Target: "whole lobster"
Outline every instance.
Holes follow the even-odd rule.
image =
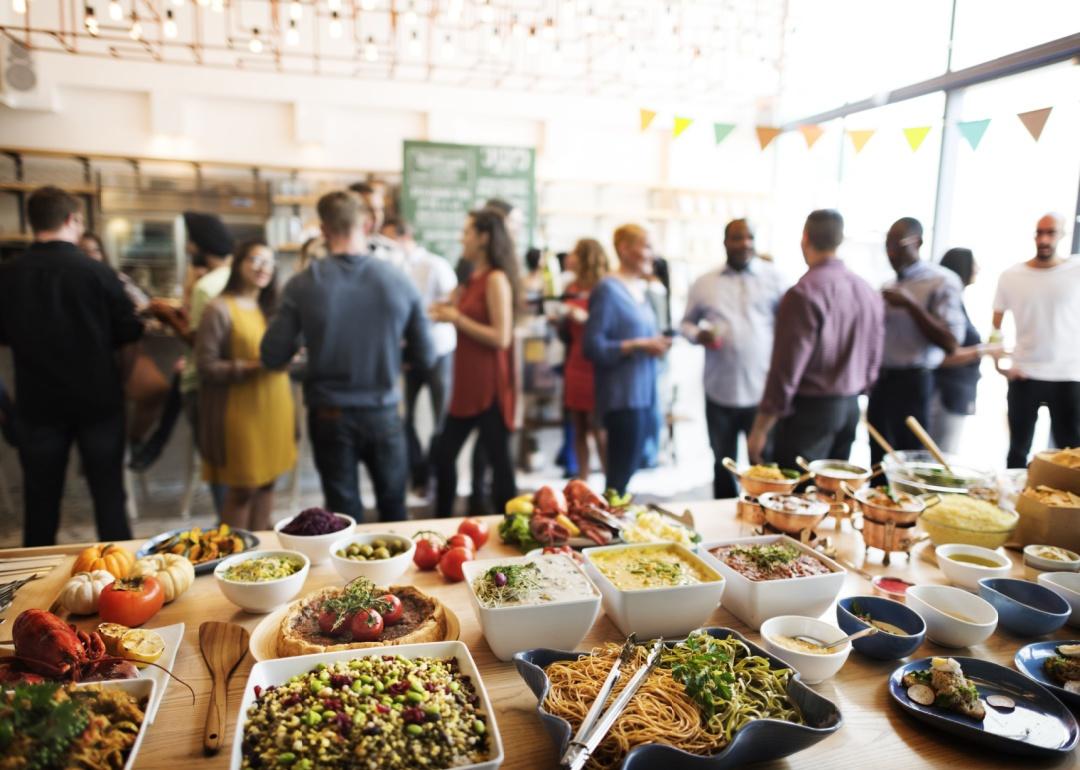
[[[10,658],[0,659],[0,681],[52,679],[67,679],[79,681],[95,678],[95,673],[110,678],[129,678],[137,675],[137,670],[129,661],[107,656],[104,642],[97,632],[86,633],[49,612],[38,609],[31,609],[20,613],[11,629],[16,654]]]

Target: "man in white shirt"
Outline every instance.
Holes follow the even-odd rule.
[[[401,269],[405,270],[405,256],[400,245],[395,238],[384,235],[385,212],[385,200],[382,182],[359,182],[350,185],[349,190],[358,195],[370,209],[374,212],[375,220],[373,231],[369,238],[368,246],[372,254],[377,258],[387,262]]]
[[[726,264],[700,276],[690,290],[680,331],[692,342],[705,347],[704,385],[706,400],[706,413],[710,442],[714,455],[714,498],[721,499],[738,496],[734,478],[722,465],[723,458],[736,456],[739,433],[749,435],[763,391],[770,364],[777,309],[787,285],[774,264],[755,258],[754,233],[746,219],[735,219],[725,227]]]
[[[415,409],[420,391],[424,386],[428,388],[434,423],[431,441],[439,434],[450,396],[456,335],[454,325],[447,323],[432,323],[431,332],[436,362],[426,371],[410,368],[404,371],[405,383],[406,432],[412,487],[421,494],[426,493],[430,477],[430,452],[423,449],[415,425]],[[390,219],[383,224],[382,236],[394,241],[404,258],[403,268],[419,292],[424,307],[448,301],[458,284],[454,270],[446,259],[430,252],[415,241],[412,227],[402,220]]]
[[[1060,258],[1055,253],[1065,229],[1065,219],[1057,214],[1047,214],[1038,221],[1035,235],[1036,253],[1034,258],[1007,269],[1000,277],[994,301],[993,323],[995,334],[999,333],[1005,313],[1011,311],[1016,329],[1016,339],[1011,368],[1002,372],[1008,379],[1008,416],[1010,431],[1009,468],[1026,467],[1039,407],[1045,404],[1050,411],[1053,442],[1060,448],[1080,446],[1080,284],[1080,257]]]

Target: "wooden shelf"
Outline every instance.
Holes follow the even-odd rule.
[[[696,221],[715,220],[717,214],[711,213],[686,213],[670,209],[604,209],[560,208],[543,208],[538,211],[539,216],[557,216],[574,217],[590,219],[609,218],[624,218],[628,219],[639,218],[652,220],[673,221]]]
[[[26,233],[0,231],[0,242],[5,242],[10,243],[14,242],[19,243],[29,243],[33,241],[33,235]]]
[[[32,183],[22,182],[0,182],[0,191],[17,192],[32,192],[44,186],[49,183],[43,182]],[[79,185],[55,184],[55,186],[73,195],[91,195],[95,194],[99,191],[95,186],[89,185]]]

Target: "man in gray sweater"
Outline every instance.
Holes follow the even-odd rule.
[[[325,194],[316,206],[330,257],[317,261],[291,279],[284,289],[281,304],[263,339],[260,354],[266,368],[277,369],[286,366],[303,344],[308,352],[304,381],[305,397],[309,412],[309,433],[327,507],[362,521],[363,508],[359,489],[358,462],[364,462],[373,481],[380,520],[402,520],[406,517],[405,496],[408,467],[405,435],[398,411],[399,383],[403,357],[413,368],[428,369],[435,360],[429,324],[420,296],[403,271],[372,256],[367,241],[374,223],[373,211],[357,196],[343,191]]]

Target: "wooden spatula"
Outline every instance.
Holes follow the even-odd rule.
[[[227,721],[227,683],[233,672],[247,652],[249,641],[249,632],[238,624],[210,621],[201,624],[199,630],[200,649],[211,674],[213,684],[204,732],[204,751],[209,755],[215,754],[222,748]]]

